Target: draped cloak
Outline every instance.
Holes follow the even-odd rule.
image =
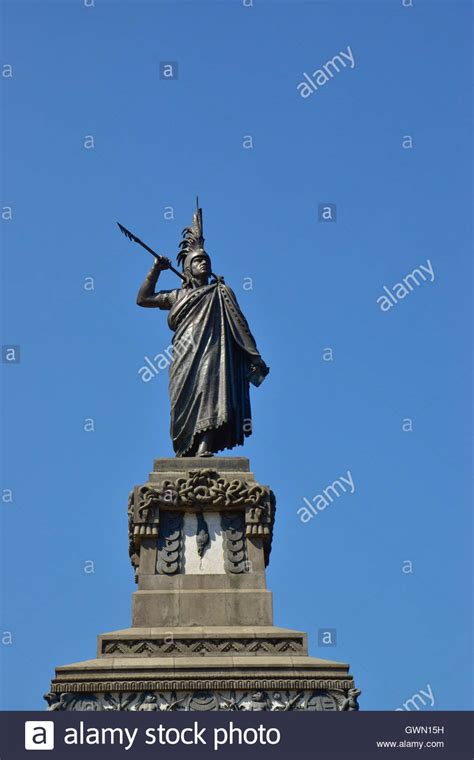
[[[242,313],[232,290],[222,282],[218,281],[198,288],[169,291],[166,295],[167,301],[160,304],[162,308],[169,308],[168,325],[174,333],[172,361],[169,370],[169,392],[171,403],[171,435],[176,456],[195,455],[199,443],[195,435],[212,428],[215,432],[215,447],[217,451],[243,444],[244,436],[250,435],[251,411],[249,393],[249,371],[252,363],[261,359],[246,319]]]

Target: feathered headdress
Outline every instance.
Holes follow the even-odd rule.
[[[186,260],[189,254],[204,250],[203,222],[202,221],[202,208],[199,208],[198,196],[196,199],[196,211],[193,215],[193,222],[191,227],[184,228],[182,232],[183,239],[179,245],[180,250],[177,256],[177,261],[184,271],[186,264]]]

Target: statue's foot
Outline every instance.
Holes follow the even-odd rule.
[[[197,449],[196,454],[199,457],[209,457],[213,456],[213,452],[210,449],[210,435],[208,431],[207,431],[202,434],[202,438]]]
[[[209,451],[208,446],[206,441],[202,441],[199,446],[197,450],[196,455],[199,457],[209,457],[213,456],[213,452]]]

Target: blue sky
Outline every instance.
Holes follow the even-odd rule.
[[[127,553],[126,503],[130,487],[145,480],[155,457],[171,455],[166,372],[144,384],[138,372],[145,358],[166,349],[171,337],[163,312],[136,308],[135,295],[152,259],[120,235],[114,223],[119,220],[166,255],[174,256],[199,192],[212,267],[233,287],[272,374],[252,395],[255,435],[233,454],[248,456],[257,478],[277,492],[277,522],[268,582],[274,594],[275,624],[308,631],[312,655],[348,662],[362,692],[361,709],[395,709],[429,684],[438,710],[472,707],[471,639],[470,358],[470,260],[472,245],[472,149],[471,10],[469,2],[342,2],[215,2],[79,2],[3,2],[6,37],[3,60],[13,67],[13,77],[1,77],[4,115],[2,206],[11,206],[13,219],[3,219],[3,344],[21,346],[20,364],[2,366],[4,435],[2,488],[13,491],[13,501],[1,504],[3,538],[2,651],[5,682],[2,709],[40,709],[55,666],[94,657],[97,633],[129,626],[133,581]],[[296,511],[349,469],[355,486],[304,525]],[[302,99],[296,85],[349,45],[355,59],[310,96]],[[428,259],[435,273],[384,313],[376,301],[383,293]],[[178,80],[160,80],[160,62],[178,62]],[[318,647],[318,630],[337,629],[337,646]],[[318,222],[318,206],[336,203],[336,222]],[[175,286],[174,274],[163,274],[164,287]],[[94,419],[94,432],[84,431],[85,419]],[[164,219],[164,207],[173,207],[174,219]],[[86,278],[93,278],[94,290],[85,290]],[[408,134],[414,147],[401,146]],[[401,429],[409,417],[413,430]]]

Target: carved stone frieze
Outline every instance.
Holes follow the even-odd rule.
[[[105,656],[168,656],[202,654],[262,654],[279,655],[287,653],[291,655],[304,653],[305,649],[303,638],[250,638],[246,639],[230,638],[212,638],[202,639],[174,637],[170,632],[170,636],[160,639],[107,639],[102,642],[101,654]]]
[[[44,697],[48,700],[48,710],[82,711],[86,710],[171,711],[339,711],[358,709],[357,698],[361,691],[353,688],[332,690],[316,689],[264,689],[254,684],[254,688],[246,691],[236,689],[218,690],[187,690],[127,692],[83,693],[50,693]]]
[[[254,690],[258,681],[254,678],[245,677],[239,678],[210,678],[174,678],[170,679],[160,678],[131,679],[88,681],[69,681],[53,682],[51,690],[53,694],[119,692],[138,692],[208,690],[212,691],[231,690],[247,691]],[[342,678],[303,678],[299,677],[287,678],[278,678],[271,677],[258,680],[259,689],[270,690],[302,690],[347,691],[354,688],[354,683],[352,679]]]
[[[188,508],[214,507],[219,508],[229,508],[249,505],[264,508],[270,497],[271,490],[257,483],[238,479],[231,480],[221,476],[213,469],[201,469],[188,472],[188,477],[183,477],[172,480],[163,480],[159,486],[152,488],[146,486],[146,503],[138,506],[139,513],[152,504],[165,507]]]

